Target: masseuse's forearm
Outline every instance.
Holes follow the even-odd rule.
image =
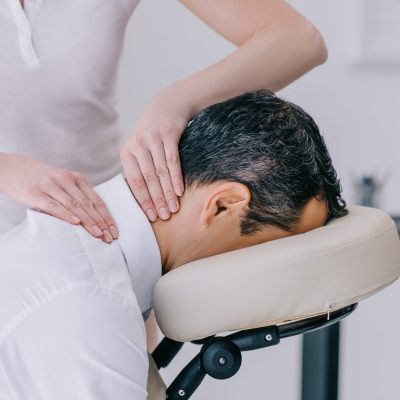
[[[8,165],[8,160],[10,155],[6,153],[1,153],[0,151],[0,194],[4,193],[5,191],[6,181],[6,177]]]
[[[174,83],[170,88],[182,95],[190,106],[192,116],[209,105],[226,99],[247,91],[266,89],[277,91],[293,81],[314,67],[324,62],[327,56],[327,51],[323,40],[318,30],[306,20],[290,17],[285,20],[278,21],[262,28],[257,31],[243,43],[232,54],[213,65]]]

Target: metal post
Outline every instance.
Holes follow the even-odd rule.
[[[302,372],[302,400],[338,400],[339,355],[340,335],[340,322],[324,329],[317,330],[303,335],[303,349]]]

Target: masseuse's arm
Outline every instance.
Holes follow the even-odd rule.
[[[280,0],[180,0],[183,4],[213,29],[238,47],[236,51],[217,63],[180,80],[163,90],[150,101],[137,121],[132,137],[121,149],[121,158],[127,179],[135,196],[150,220],[154,221],[158,215],[163,219],[168,219],[179,208],[178,197],[183,193],[184,187],[179,160],[178,143],[182,133],[191,118],[208,105],[221,101],[247,91],[262,89],[277,91],[326,60],[327,52],[324,42],[318,30],[306,19],[288,4]]]
[[[23,156],[5,153],[0,153],[0,193],[5,194],[12,199],[27,206],[39,209],[49,214],[72,224],[81,224],[92,235],[99,238],[108,243],[117,238],[118,234],[116,224],[102,201],[97,194],[90,186],[82,174],[57,168]]]

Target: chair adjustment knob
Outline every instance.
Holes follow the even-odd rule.
[[[241,352],[238,346],[231,341],[224,338],[214,338],[216,339],[204,345],[201,354],[201,361],[204,371],[209,375],[216,379],[226,379],[231,377],[239,370],[242,361]]]

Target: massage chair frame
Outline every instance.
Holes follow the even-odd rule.
[[[239,331],[225,336],[212,336],[191,342],[202,346],[199,352],[183,369],[167,389],[167,400],[178,400],[189,399],[201,383],[207,374],[216,379],[227,379],[235,375],[240,368],[242,360],[241,352],[269,347],[279,344],[281,339],[307,333],[336,324],[355,310],[357,302],[332,312],[280,325],[275,325]],[[182,347],[184,343],[164,337],[152,354],[153,358],[158,369],[167,367],[172,360]]]

